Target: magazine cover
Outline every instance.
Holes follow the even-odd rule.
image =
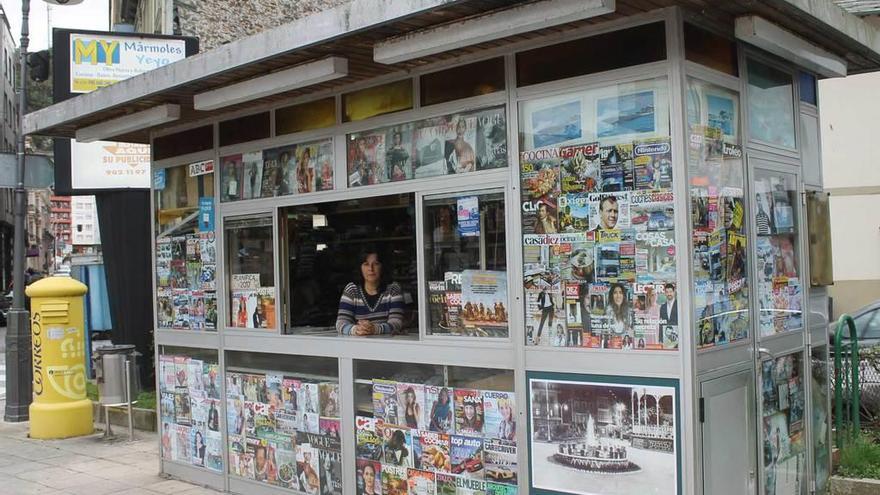
[[[221,166],[221,201],[225,202],[230,201],[236,201],[242,198],[243,187],[242,180],[242,154],[237,154],[220,158]]]
[[[319,417],[319,433],[324,436],[340,441],[340,420],[337,418],[331,418]]]
[[[242,156],[243,180],[241,199],[251,199],[261,197],[261,193],[263,170],[263,159],[261,150],[256,152],[244,153]]]
[[[212,264],[206,264],[202,263],[200,266],[201,271],[199,272],[198,288],[207,291],[212,291],[216,290],[216,265]]]
[[[454,433],[454,388],[432,385],[425,385],[425,402],[426,406],[425,410],[426,416],[425,421],[430,431],[445,433]]]
[[[381,463],[364,459],[357,459],[356,464],[356,495],[382,495],[382,484]]]
[[[264,403],[268,401],[266,390],[266,381],[265,374],[246,373],[242,375],[243,386],[242,387],[243,393],[246,401],[255,402],[262,402]]]
[[[281,390],[283,378],[282,375],[267,373],[265,378],[267,399],[269,410],[273,413],[283,409],[282,394]]]
[[[176,461],[191,464],[191,428],[190,426],[178,424],[173,426],[174,432],[172,443],[172,459]]]
[[[383,435],[384,439],[383,446],[383,465],[391,465],[409,467],[414,467],[412,439],[411,430],[407,428],[403,428],[386,424],[383,426]]]
[[[172,328],[174,323],[173,290],[168,288],[157,288],[157,320],[159,328]]]
[[[205,292],[205,329],[210,330],[217,330],[217,293],[213,292]]]
[[[439,472],[435,474],[435,485],[436,495],[456,495],[456,480],[457,476]]]
[[[194,426],[190,430],[190,442],[191,464],[204,467],[206,464],[207,446],[205,436],[205,432],[203,428]]]
[[[381,475],[382,483],[382,495],[408,495],[407,472],[407,467],[386,464],[382,464]]]
[[[666,231],[674,229],[674,195],[672,191],[637,191],[630,193],[629,198],[632,228],[637,231]]]
[[[505,337],[507,333],[508,318],[507,301],[507,273],[502,271],[470,270],[463,270],[462,275],[462,318],[465,326],[476,327],[483,330],[486,336],[497,337]]]
[[[200,232],[199,236],[200,240],[200,250],[201,262],[204,264],[216,264],[216,245],[214,232]]]
[[[386,145],[384,132],[369,131],[367,132],[349,135],[347,141],[347,166],[349,187],[377,184],[387,182],[386,157]]]
[[[294,490],[301,490],[299,483],[297,469],[296,446],[289,443],[283,447],[276,445],[275,452],[275,458],[277,469],[277,479],[278,485],[287,488]]]
[[[156,283],[158,288],[166,287],[170,287],[171,281],[171,264],[172,260],[171,243],[171,239],[167,237],[163,237],[156,240]]]
[[[190,396],[187,387],[177,387],[175,391],[174,403],[175,417],[175,422],[180,425],[191,425],[192,418],[191,415],[191,407]]]
[[[282,382],[282,393],[283,407],[286,412],[292,414],[298,411],[298,394],[302,386],[301,381],[290,377],[285,377]]]
[[[488,481],[516,485],[517,481],[517,455],[516,444],[510,440],[492,439],[485,439],[483,449],[483,459],[485,467],[485,479]]]
[[[447,305],[446,310],[449,327],[452,333],[457,335],[461,333],[463,327],[461,298],[462,294],[461,277],[461,272],[445,272],[444,277],[446,288],[445,300]]]
[[[477,170],[482,170],[507,167],[508,163],[507,131],[506,112],[503,106],[480,111],[473,114],[477,121],[476,145],[475,150],[476,154]]]
[[[173,423],[176,421],[175,412],[175,393],[163,391],[160,394],[160,408],[161,420],[162,422]]]
[[[590,206],[590,230],[601,231],[627,229],[631,228],[630,195],[628,192],[619,192],[615,193],[593,193],[589,194]],[[599,243],[599,238],[595,240]]]
[[[582,312],[582,304],[583,298],[586,294],[587,285],[585,283],[573,282],[566,282],[564,289],[564,298],[566,321],[566,327],[569,331],[567,342],[567,346],[580,346],[580,332],[584,327],[584,320]],[[488,415],[487,417],[487,427],[488,425]]]
[[[318,413],[311,413],[302,411],[299,413],[300,417],[300,425],[301,431],[309,433],[318,434],[320,433],[320,419]]]
[[[298,441],[296,448],[296,456],[298,479],[301,491],[310,495],[318,495],[320,490],[320,462],[318,449],[308,442]]]
[[[559,196],[558,205],[558,216],[560,232],[583,232],[589,230],[590,216],[590,196],[585,193],[568,193]]]
[[[294,187],[292,192],[301,193],[308,193],[317,191],[316,183],[318,152],[318,148],[317,144],[300,144],[295,147],[294,158],[295,162],[294,179],[293,181]]]
[[[384,380],[373,380],[373,391],[372,395],[373,403],[373,411],[374,417],[377,421],[381,421],[386,424],[397,425],[401,424],[398,408],[397,391],[396,382]]]
[[[437,117],[422,120],[416,123],[413,135],[413,171],[415,179],[443,175],[447,174],[446,154],[446,142],[448,131],[448,117]]]
[[[557,200],[561,192],[560,179],[560,167],[559,150],[554,147],[521,152],[520,161],[520,172],[522,192],[522,216],[523,234],[553,234],[558,232],[557,207]]]
[[[188,386],[188,362],[190,358],[183,356],[174,356],[175,370],[175,388],[181,387],[185,390]]]
[[[313,154],[316,158],[315,180],[317,191],[334,190],[334,176],[333,165],[334,161],[333,150],[333,139],[327,139],[318,142],[308,143],[308,146],[313,147],[317,152]]]
[[[206,434],[206,451],[205,466],[209,469],[216,472],[222,472],[223,466],[222,435],[219,431],[212,431],[208,430]]]
[[[175,258],[171,260],[170,269],[170,286],[174,289],[187,289],[189,281],[187,277],[187,272],[186,261],[183,259]]]
[[[219,399],[221,386],[219,365],[215,363],[204,362],[202,373],[202,381],[208,397],[212,399]]]
[[[431,333],[435,335],[448,333],[449,326],[446,297],[446,285],[444,280],[438,281],[428,281],[428,293],[429,319],[431,326]]]
[[[280,165],[277,152],[268,149],[264,154],[263,163],[263,170],[261,188],[260,186],[261,197],[273,197],[282,195],[283,171]]]
[[[386,172],[387,176],[382,178],[381,182],[391,182],[411,179],[413,175],[412,152],[413,131],[414,127],[413,122],[401,125],[389,127],[384,129],[385,133],[384,139],[386,144],[385,154]]]
[[[450,435],[450,453],[452,473],[461,476],[476,479],[483,479],[484,475],[483,454],[483,439],[478,437],[470,437],[458,435]]]
[[[639,281],[646,283],[658,280],[674,280],[676,275],[674,231],[659,231],[655,232],[637,232],[635,236],[636,240],[635,249],[635,269]]]
[[[489,391],[483,391],[484,425],[483,432],[485,438],[497,438],[507,440],[515,440],[516,436],[515,405],[513,392]]]
[[[186,289],[173,289],[172,296],[173,322],[171,327],[178,329],[189,329],[191,321],[189,316],[190,308],[190,292]]]
[[[376,431],[375,419],[363,416],[356,416],[356,457],[359,459],[364,459],[372,461],[383,461],[383,441],[379,436]]]
[[[454,390],[455,432],[460,435],[471,435],[478,436],[482,435],[483,430],[484,414],[482,400],[482,394],[480,390],[463,389],[459,388]]]
[[[335,382],[323,382],[319,384],[320,408],[321,417],[338,418],[340,413],[339,408],[339,385]]]
[[[187,284],[186,288],[192,290],[196,290],[200,288],[201,284],[201,263],[198,261],[187,261],[185,265],[187,280]]]
[[[338,451],[319,449],[320,481],[320,495],[342,495],[342,454]]]
[[[486,495],[517,495],[518,486],[512,485],[488,481],[487,480],[486,487]]]
[[[294,435],[302,429],[300,416],[295,413],[279,412],[275,412],[276,428],[276,432],[281,434]]]
[[[430,471],[451,472],[450,445],[449,434],[421,430],[414,434],[413,440],[414,456],[414,464],[417,469]]]
[[[189,310],[190,328],[194,330],[204,330],[206,325],[205,320],[205,311],[204,292],[197,290],[190,291],[190,305]]]
[[[228,437],[229,457],[228,461],[230,474],[242,477],[247,477],[247,462],[245,441],[243,437],[230,436]]]
[[[268,438],[269,434],[274,434],[276,429],[275,415],[270,412],[270,406],[265,403],[253,402],[254,420],[254,436],[261,438]]]
[[[410,468],[407,471],[408,495],[435,495],[435,481],[433,472]]]
[[[485,495],[486,487],[486,482],[481,479],[470,478],[463,476],[457,476],[455,480],[456,482],[456,495]]]
[[[397,409],[401,425],[413,429],[425,429],[424,419],[425,397],[424,385],[420,384],[400,383],[396,383],[396,395],[398,403]]]
[[[611,146],[604,146],[600,148],[599,153],[601,172],[601,187],[598,189],[603,192],[617,192],[633,190],[634,186],[633,153],[633,146],[630,144],[620,144]]]
[[[646,189],[660,190],[671,189],[672,185],[672,160],[671,141],[669,137],[636,141],[633,146],[633,157],[635,184],[635,189],[639,190]]]
[[[595,192],[599,190],[601,182],[601,165],[598,142],[580,145],[563,147],[558,151],[561,158],[561,194],[574,193]]]
[[[299,411],[317,415],[319,412],[320,407],[319,400],[319,388],[317,383],[301,382],[297,395],[299,406]]]
[[[246,436],[247,413],[245,403],[241,396],[227,395],[227,430],[229,435]]]
[[[176,357],[171,355],[160,355],[160,371],[162,379],[160,384],[163,391],[173,392],[177,384],[176,361]]]

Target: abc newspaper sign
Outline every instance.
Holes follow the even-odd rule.
[[[70,33],[69,48],[69,89],[72,94],[87,93],[185,58],[186,48],[184,40],[113,36],[104,34]],[[71,141],[71,186],[74,190],[133,188],[150,188],[150,145],[109,142],[81,143]]]

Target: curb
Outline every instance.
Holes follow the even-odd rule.
[[[155,410],[132,407],[132,419],[134,429],[141,431],[152,432],[156,432],[157,428],[157,419]],[[111,425],[127,427],[128,423],[127,411],[125,407],[111,406],[109,410]],[[104,425],[105,421],[103,413],[105,408],[99,403],[93,401],[93,416],[95,424]]]

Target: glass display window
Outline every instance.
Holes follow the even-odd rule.
[[[507,167],[507,132],[504,106],[482,110],[449,114],[351,134],[347,135],[347,170],[349,187],[355,187],[422,178],[466,173],[503,167]]]
[[[228,473],[232,476],[309,494],[341,494],[343,490],[338,365],[336,359],[307,356],[284,356],[244,352],[227,352],[225,381],[227,406],[227,428],[229,451]]]
[[[221,375],[216,351],[163,346],[159,351],[157,371],[159,386],[158,397],[160,420],[161,449],[160,454],[163,460],[201,467],[222,474],[224,453],[222,433]]]
[[[292,206],[281,210],[284,238],[289,316],[289,332],[298,334],[376,336],[405,335],[418,328],[415,197],[412,193]],[[369,325],[360,323],[367,320],[373,323]]]
[[[354,122],[385,114],[413,108],[413,79],[404,79],[398,81],[353,91],[342,95],[343,122]]]
[[[792,74],[750,58],[747,63],[748,71],[748,87],[749,131],[751,139],[764,143],[790,149],[794,149],[796,145],[795,136],[794,105],[794,84]]]
[[[754,172],[753,190],[755,196],[754,221],[756,238],[755,255],[757,282],[760,336],[765,337],[803,328],[803,284],[800,267],[799,225],[796,177],[792,174],[770,171],[756,168]]]
[[[749,332],[749,276],[747,268],[748,242],[745,228],[744,158],[740,128],[740,98],[736,92],[689,77],[687,93],[688,157],[689,185],[691,206],[692,252],[694,291],[694,316],[697,346],[701,348],[717,346],[746,339]]]
[[[355,361],[356,476],[359,493],[369,494],[390,493],[513,493],[517,489],[516,399],[513,389],[513,371],[504,370],[390,362]]]
[[[221,158],[221,201],[226,202],[309,193],[334,189],[334,164],[332,139],[323,139],[318,141],[287,145],[271,149],[230,155]]]
[[[430,335],[507,338],[508,332],[510,303],[508,298],[505,214],[505,196],[502,188],[426,196],[423,201],[425,274],[428,304],[426,333]]]
[[[228,326],[232,328],[253,329],[277,329],[276,314],[275,270],[273,224],[271,215],[224,218],[224,229],[227,264],[227,284],[229,296],[229,315]]]
[[[275,125],[276,135],[290,134],[315,129],[330,127],[336,124],[336,101],[335,97],[331,97],[280,108],[275,111]]]
[[[677,270],[675,256],[673,169],[672,145],[669,130],[668,90],[665,78],[657,78],[526,101],[520,104],[520,165],[526,333],[527,345],[583,348],[672,350],[678,348]]]
[[[805,485],[806,453],[806,432],[804,424],[805,404],[805,393],[803,377],[803,358],[801,352],[764,361],[761,367],[762,441],[764,476],[764,494],[779,494],[804,493]]]
[[[157,327],[163,329],[176,329],[217,331],[215,215],[214,182],[214,162],[210,160],[153,171],[153,186],[155,217],[155,267],[157,306]]]

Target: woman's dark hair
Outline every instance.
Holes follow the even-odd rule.
[[[626,290],[622,284],[615,283],[611,285],[609,292],[609,303],[615,316],[619,321],[623,321],[628,317],[629,305],[626,298]],[[620,306],[617,306],[614,302],[614,291],[619,288],[623,296],[623,300]]]
[[[366,245],[359,250],[357,257],[357,262],[354,268],[355,273],[354,278],[360,287],[363,287],[365,282],[361,270],[361,266],[371,254],[375,254],[378,262],[383,266],[381,271],[379,289],[380,293],[384,292],[387,286],[387,275],[390,267],[386,267],[386,258],[384,255],[383,251],[374,245]]]

